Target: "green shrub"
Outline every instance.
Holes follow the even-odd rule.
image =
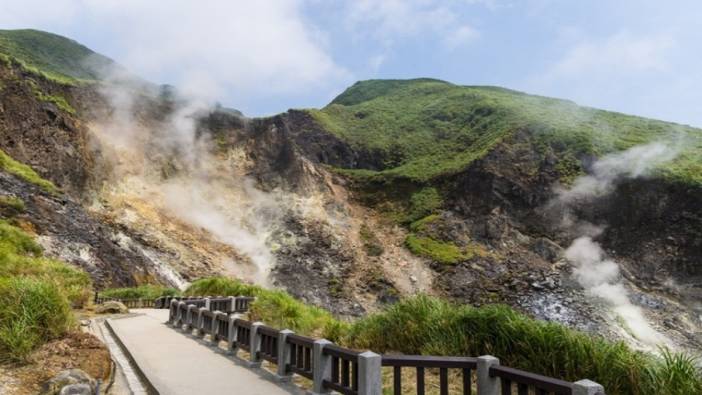
[[[195,280],[185,292],[185,295],[236,296],[255,296],[256,300],[251,304],[250,309],[251,319],[260,320],[274,327],[289,329],[304,335],[314,335],[336,340],[340,339],[345,332],[346,324],[336,320],[328,311],[317,307],[307,305],[281,290],[268,290],[259,286],[247,284],[237,279],[222,277],[213,277]]]
[[[471,258],[473,256],[465,252],[453,243],[435,240],[429,237],[424,237],[413,234],[409,234],[405,241],[405,245],[413,254],[431,259],[437,262],[445,264],[454,264]]]
[[[56,284],[48,280],[31,278],[15,277],[11,278],[0,278],[0,361],[23,361],[38,346],[44,342],[58,338],[67,332],[73,324],[73,319],[68,300]]]
[[[51,193],[58,193],[58,190],[52,182],[44,179],[39,175],[30,167],[15,160],[5,153],[4,151],[0,150],[0,169],[1,169],[22,179],[30,183],[34,184]]]
[[[184,294],[188,296],[256,296],[264,290],[261,287],[245,283],[239,280],[221,276],[205,278],[194,281],[186,290]]]
[[[405,222],[408,223],[414,222],[431,214],[440,207],[443,203],[441,196],[436,188],[431,187],[427,187],[413,194],[410,199],[410,207]]]
[[[257,294],[256,300],[251,304],[251,317],[256,320],[260,320],[274,327],[289,329],[301,334],[312,335],[323,337],[333,337],[336,341],[341,334],[340,328],[331,314],[327,311],[317,307],[307,305],[281,290],[266,290]]]
[[[147,284],[145,285],[141,285],[137,287],[113,288],[100,291],[100,296],[108,298],[127,299],[155,299],[162,296],[175,296],[181,293],[175,288]]]

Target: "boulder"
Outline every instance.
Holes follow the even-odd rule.
[[[63,371],[45,383],[42,388],[41,395],[51,395],[84,394],[94,394],[97,385],[96,381],[85,372],[79,369],[69,369]],[[74,391],[83,391],[87,388],[87,392],[71,392]]]
[[[556,261],[562,254],[563,248],[554,242],[549,239],[543,237],[536,240],[531,247],[532,251],[533,251],[542,258],[547,261],[552,263]]]
[[[59,395],[93,395],[95,392],[93,388],[88,384],[82,383],[80,384],[73,384],[65,386],[60,391]]]
[[[128,313],[129,309],[122,303],[118,301],[108,301],[96,307],[96,313],[103,314],[107,314]]]

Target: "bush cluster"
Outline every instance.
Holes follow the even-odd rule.
[[[87,274],[60,261],[43,257],[41,247],[27,233],[3,220],[0,220],[0,361],[22,361],[38,346],[65,333],[72,324],[71,306],[82,306],[90,297],[91,282]]]

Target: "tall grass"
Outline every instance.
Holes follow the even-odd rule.
[[[383,312],[369,316],[354,323],[346,338],[347,344],[354,347],[372,349],[379,352],[393,351],[412,354],[453,355],[472,356],[490,354],[499,357],[504,365],[570,381],[588,378],[597,381],[605,387],[608,394],[662,394],[676,395],[701,393],[702,378],[693,358],[683,354],[673,354],[666,350],[661,358],[631,348],[623,342],[614,342],[572,330],[559,324],[532,319],[505,306],[491,305],[478,308],[454,304],[432,297],[418,296],[401,301]]]
[[[219,295],[224,296],[256,296],[265,290],[261,287],[245,283],[239,280],[219,276],[200,279],[195,281],[185,290],[184,294],[188,296],[215,296]]]
[[[504,305],[490,305],[477,308],[465,305],[460,305],[424,295],[404,299],[381,312],[369,315],[350,323],[335,319],[328,311],[307,305],[281,290],[268,290],[223,277],[196,280],[185,293],[189,295],[246,295],[258,297],[251,305],[250,318],[278,328],[288,328],[305,335],[323,337],[349,347],[361,349],[371,349],[377,352],[398,352],[409,354],[474,356],[488,354],[498,356],[504,365],[570,381],[588,378],[601,383],[609,394],[638,395],[648,394],[677,395],[702,393],[702,377],[693,357],[662,350],[661,357],[633,349],[623,342],[613,342],[600,337],[578,332],[559,324],[532,319]]]
[[[63,335],[73,324],[71,305],[80,306],[86,301],[90,294],[91,282],[87,274],[62,262],[43,257],[41,247],[27,233],[3,220],[0,220],[0,361],[24,361],[31,352],[42,343]]]
[[[174,288],[157,285],[146,284],[136,287],[114,288],[102,290],[99,295],[107,298],[130,299],[155,299],[162,296],[175,296],[181,294],[178,290]]]
[[[10,278],[0,278],[0,361],[24,361],[31,351],[44,342],[61,337],[73,324],[73,317],[68,301],[56,284],[48,280],[32,278],[14,277]]]
[[[186,291],[185,295],[255,296],[256,300],[250,305],[250,318],[254,320],[260,320],[273,327],[289,329],[303,335],[324,337],[334,341],[340,341],[348,329],[348,324],[336,319],[326,310],[303,303],[282,290],[268,290],[259,286],[248,284],[236,279],[221,277],[212,277],[194,281]]]

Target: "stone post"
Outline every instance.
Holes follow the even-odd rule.
[[[227,338],[227,349],[231,354],[236,354],[238,349],[236,341],[237,341],[237,329],[234,322],[242,317],[238,314],[233,314],[229,316],[229,332]]]
[[[185,322],[186,327],[189,332],[192,332],[193,329],[197,329],[198,325],[199,315],[198,308],[193,305],[189,305],[187,309],[186,317]]]
[[[178,305],[178,301],[174,300],[171,300],[169,308],[170,308],[169,315],[169,324],[174,327],[177,326],[176,321],[177,323]]]
[[[230,301],[230,307],[227,312],[228,313],[235,313],[236,311],[236,302],[237,298],[233,296],[231,296],[229,297]]]
[[[250,355],[249,359],[248,366],[252,368],[256,368],[260,367],[261,363],[258,353],[260,351],[261,341],[261,337],[257,329],[264,324],[261,322],[255,322],[251,324],[250,331],[250,340],[249,349]]]
[[[597,383],[590,380],[584,379],[586,380],[581,380],[573,384],[573,395],[605,395],[605,392],[603,386]]]
[[[225,339],[229,334],[219,333],[219,322],[222,317],[225,321],[227,318],[227,314],[218,311],[215,314],[212,324],[212,332],[211,330],[212,336],[211,341],[213,342],[213,346],[217,347],[221,339]]]
[[[204,312],[209,310],[208,309],[207,307],[203,307],[198,309],[197,323],[196,326],[196,335],[199,336],[204,336],[205,332],[204,323]]]
[[[500,380],[496,377],[490,377],[489,371],[491,366],[499,365],[499,359],[495,357],[487,355],[488,356],[481,356],[477,358],[477,389],[478,395],[499,395],[500,391]]]
[[[323,380],[331,380],[331,357],[327,355],[324,355],[323,351],[325,346],[333,343],[325,339],[315,340],[312,352],[313,378],[313,389],[311,393],[315,395],[320,394],[328,394],[332,391],[323,387]]]
[[[286,369],[287,365],[290,361],[290,354],[291,346],[287,342],[287,338],[289,334],[294,334],[294,332],[285,328],[284,330],[279,331],[278,341],[277,370],[276,378],[280,381],[288,381],[292,377],[292,373],[287,372]]]
[[[374,353],[369,350],[358,355],[358,395],[382,395],[382,373],[381,369],[382,365],[382,357],[378,354]]]

